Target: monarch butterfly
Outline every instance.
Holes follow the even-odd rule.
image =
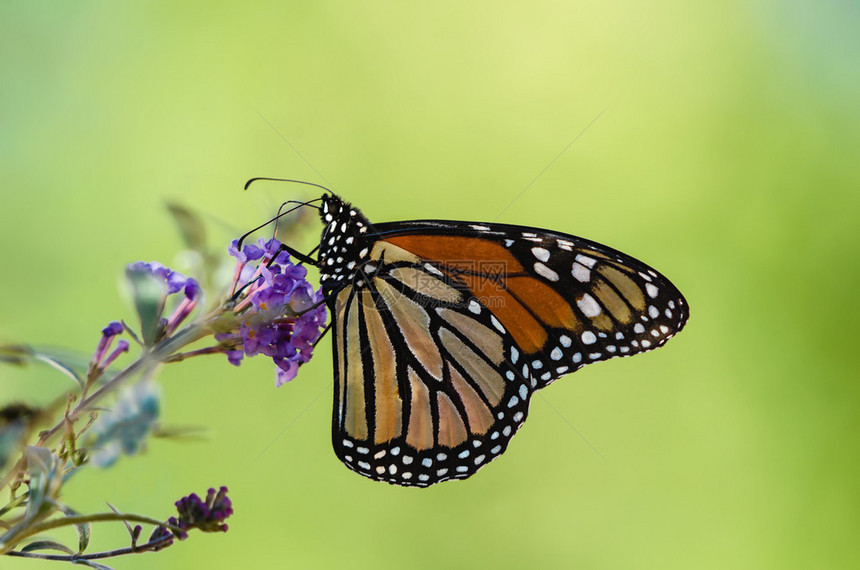
[[[431,220],[371,223],[363,213],[333,193],[325,193],[318,208],[324,226],[317,259],[324,296],[332,318],[335,381],[332,438],[335,453],[347,467],[369,478],[398,485],[425,487],[445,480],[466,478],[502,454],[527,417],[530,396],[558,378],[593,362],[645,352],[660,346],[682,329],[689,315],[686,300],[669,280],[639,260],[596,242],[547,230],[505,224]]]

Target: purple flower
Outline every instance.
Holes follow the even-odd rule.
[[[158,323],[158,327],[163,334],[168,335],[177,329],[196,307],[202,296],[202,289],[197,281],[165,266],[158,262],[146,262],[138,261],[127,266],[127,274],[150,274],[161,284],[164,296],[182,292],[184,296],[168,319],[160,316]]]
[[[224,522],[233,512],[231,500],[227,496],[227,487],[223,486],[217,491],[213,488],[209,488],[205,501],[194,493],[179,500],[175,503],[179,516],[168,519],[168,523],[181,529],[180,531],[173,531],[174,535],[181,540],[186,539],[188,530],[195,528],[205,532],[224,532],[228,531],[228,525]]]
[[[193,300],[200,291],[199,286],[195,280],[169,268],[158,262],[148,262],[138,261],[127,266],[127,271],[132,272],[146,272],[150,273],[154,276],[164,285],[166,294],[173,294],[186,289],[186,297]]]
[[[100,340],[90,364],[90,373],[99,367],[105,368],[118,354],[112,356],[106,364],[104,361],[105,357],[113,342],[114,338],[124,331],[124,326],[119,321],[112,321],[107,326],[102,329],[102,337]],[[124,349],[127,350],[127,342]]]
[[[148,542],[152,543],[153,542],[165,541],[164,544],[154,549],[156,551],[172,545],[173,541],[173,535],[167,527],[163,526],[157,526],[150,535]],[[164,540],[169,536],[170,540]]]
[[[276,365],[276,386],[280,386],[297,376],[298,366],[311,358],[314,343],[321,335],[327,315],[321,290],[314,291],[312,285],[306,280],[307,268],[292,263],[288,252],[282,251],[280,241],[260,239],[256,245],[247,244],[240,251],[235,240],[227,250],[238,260],[234,276],[234,290],[240,291],[235,300],[235,311],[238,315],[237,326],[233,331],[216,335],[232,364],[239,365],[243,356],[265,355],[272,358]],[[251,260],[260,260],[252,271],[248,271],[252,266],[247,263]]]
[[[228,247],[228,253],[242,263],[245,263],[249,261],[260,259],[263,255],[264,251],[260,248],[257,247],[252,244],[245,244],[241,251],[238,248],[238,239],[234,239]]]
[[[195,279],[191,278],[187,278],[183,288],[186,298],[192,301],[198,299],[202,291],[202,290],[199,284]]]

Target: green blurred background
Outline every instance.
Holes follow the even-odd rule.
[[[0,340],[61,345],[89,355],[105,322],[133,315],[117,288],[125,262],[157,259],[181,269],[179,239],[163,204],[173,199],[205,212],[217,246],[268,217],[281,200],[311,195],[299,185],[265,185],[243,194],[242,183],[251,176],[293,177],[330,185],[378,221],[417,218],[492,220],[551,228],[599,240],[643,259],[668,275],[688,297],[693,315],[686,330],[661,351],[588,368],[553,385],[533,401],[530,419],[505,456],[471,479],[417,491],[371,482],[343,468],[330,449],[331,361],[329,340],[296,381],[276,391],[271,364],[257,359],[234,369],[218,356],[170,367],[162,372],[165,423],[209,427],[205,442],[153,441],[143,456],[123,459],[111,470],[82,472],[68,485],[64,499],[79,511],[101,511],[106,499],[124,510],[166,517],[179,495],[228,484],[236,511],[226,535],[199,535],[162,553],[114,560],[118,568],[261,567],[318,568],[850,568],[859,564],[860,474],[857,367],[860,185],[860,6],[855,2],[651,2],[123,2],[3,2],[0,7],[0,149],[4,273],[0,288]],[[0,369],[2,398],[26,395],[43,402],[67,382],[46,370]],[[119,547],[125,532],[119,526],[95,528],[94,548]],[[3,559],[2,568],[50,568],[53,564]]]

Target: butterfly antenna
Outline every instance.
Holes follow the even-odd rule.
[[[247,190],[250,185],[255,182],[260,180],[271,181],[294,183],[317,187],[326,191],[333,194],[335,193],[332,190],[322,185],[311,182],[293,179],[288,179],[264,177],[256,177],[248,180],[244,185],[244,189]]]
[[[243,234],[239,239],[237,244],[237,248],[241,248],[244,241],[251,234],[275,222],[281,218],[302,207],[306,206],[318,209],[320,208],[312,203],[321,200],[321,198],[316,199],[305,202],[299,201],[287,201],[282,204],[277,215],[271,219]],[[282,208],[289,204],[297,204],[297,205],[285,211],[281,211]]]

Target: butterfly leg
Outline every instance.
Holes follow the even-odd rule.
[[[319,266],[319,262],[311,257],[310,256],[320,248],[318,246],[311,250],[308,254],[304,254],[293,248],[282,243],[279,247],[279,253],[285,251],[295,258],[304,263],[314,266]],[[270,265],[277,255],[275,255],[272,261],[269,262]]]
[[[322,339],[330,330],[332,326],[332,325],[331,321],[325,328],[318,338],[317,339],[313,344],[312,346],[314,349],[317,345]]]

